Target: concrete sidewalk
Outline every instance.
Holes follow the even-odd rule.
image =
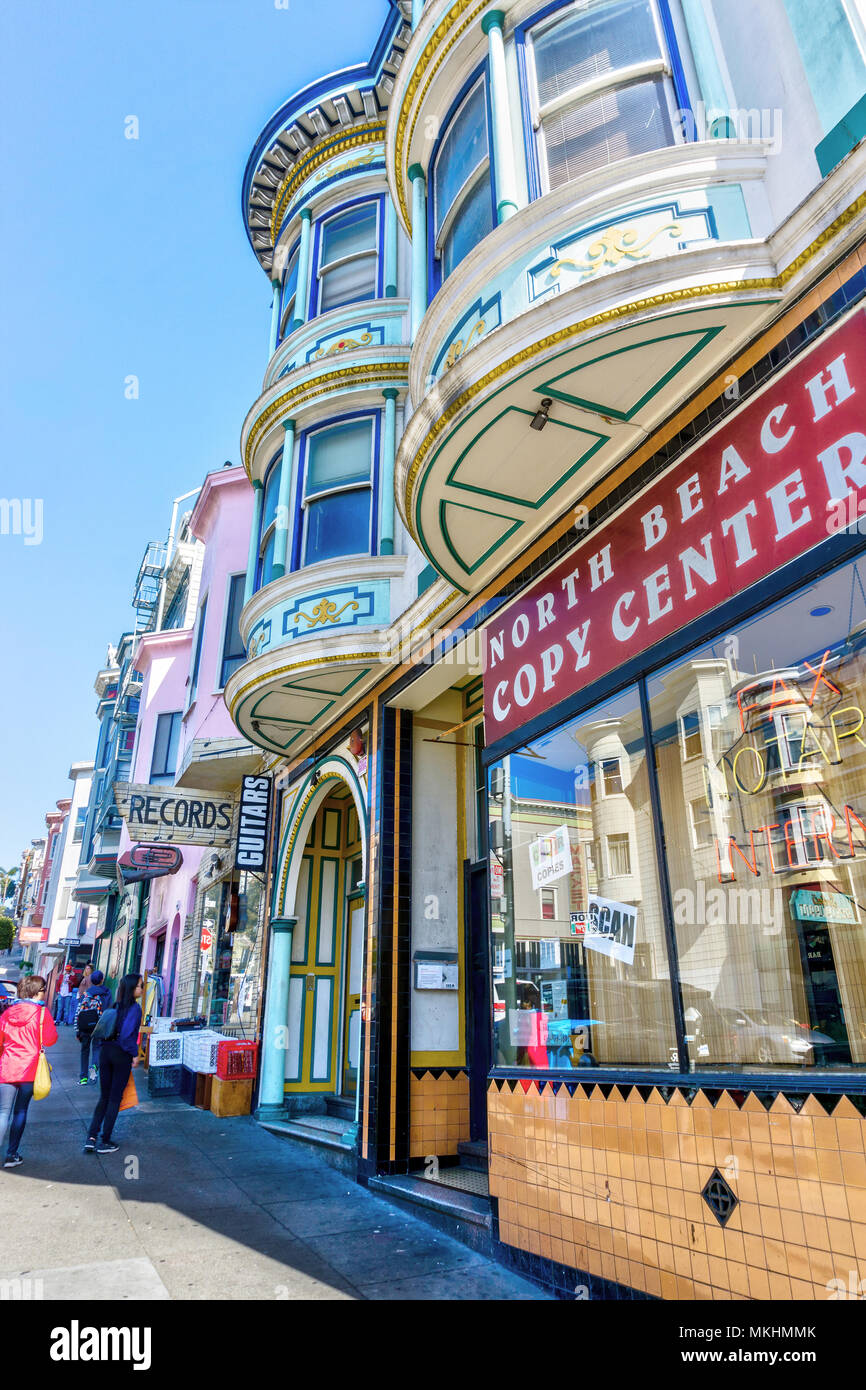
[[[268,1134],[249,1117],[220,1119],[177,1100],[147,1099],[146,1073],[135,1072],[141,1102],[135,1110],[121,1114],[115,1133],[121,1151],[104,1157],[82,1153],[86,1127],[98,1097],[98,1085],[78,1085],[78,1049],[72,1028],[62,1027],[59,1043],[48,1053],[54,1071],[51,1095],[32,1104],[21,1148],[23,1166],[0,1172],[0,1279],[30,1279],[31,1296],[53,1299],[240,1300],[273,1299],[545,1300],[544,1292],[340,1175],[304,1145]]]

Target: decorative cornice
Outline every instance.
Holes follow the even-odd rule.
[[[474,0],[457,0],[434,31],[433,35],[423,50],[406,86],[397,120],[395,147],[395,173],[400,209],[405,227],[411,236],[411,219],[406,203],[403,182],[404,149],[406,145],[410,147],[422,104],[436,74],[449,51],[487,5],[488,0],[476,5],[458,27],[454,28],[460,16],[472,4]],[[430,70],[419,99],[418,107],[412,120],[407,142],[406,132],[409,121],[409,111],[434,54],[453,27],[454,31],[441,49]]]
[[[386,127],[384,121],[356,128],[349,133],[336,136],[317,146],[295,165],[280,185],[275,198],[270,223],[271,241],[274,245],[282,213],[296,190],[310,174],[335,155],[348,150],[384,140]]]
[[[341,653],[330,655],[322,655],[303,661],[265,671],[259,676],[242,687],[232,699],[229,709],[233,719],[238,705],[244,696],[251,690],[261,685],[264,681],[268,682],[297,670],[305,670],[313,671],[320,666],[327,663],[339,662],[349,665],[359,662],[379,662],[378,651],[371,650],[364,653]]]
[[[407,472],[405,488],[405,518],[413,539],[420,544],[411,509],[414,486],[426,455],[457,414],[476,396],[512,370],[593,328],[640,313],[699,298],[729,294],[744,295],[761,291],[778,291],[784,289],[791,279],[866,207],[866,194],[862,194],[847,208],[778,275],[748,280],[689,286],[616,306],[564,327],[529,345],[493,368],[470,385],[436,418],[422,442]]]
[[[296,408],[319,396],[331,393],[345,386],[377,385],[384,381],[392,381],[395,377],[404,383],[408,383],[408,360],[403,361],[347,365],[301,382],[271,402],[256,419],[250,429],[244,452],[244,464],[247,474],[251,479],[251,460],[257,441],[275,415],[290,405]]]

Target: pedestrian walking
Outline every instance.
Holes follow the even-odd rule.
[[[57,1028],[45,1006],[46,981],[40,975],[23,976],[19,983],[19,1000],[0,1017],[0,1144],[8,1131],[8,1144],[3,1168],[13,1168],[22,1164],[19,1148],[34,1090],[34,1084],[42,1048],[54,1046],[58,1038]]]
[[[55,1021],[63,1025],[66,1021],[66,1013],[67,1001],[70,995],[71,990],[70,981],[70,973],[67,969],[62,972],[55,1002],[56,1007],[55,1016]]]
[[[81,1047],[80,1074],[80,1084],[84,1085],[97,1080],[102,1042],[98,1039],[94,1039],[93,1034],[101,1015],[111,1007],[111,992],[104,984],[103,971],[93,969],[88,977],[89,982],[83,994],[79,994],[79,1001],[75,1018],[76,1035]]]
[[[142,1016],[139,1000],[142,993],[142,980],[140,975],[131,973],[124,976],[120,983],[114,1008],[103,1015],[97,1031],[105,1030],[107,1035],[102,1041],[99,1076],[100,1084],[100,1099],[93,1114],[83,1152],[105,1154],[117,1152],[119,1146],[113,1140],[112,1133],[124,1091],[130,1076],[131,1068],[137,1065],[138,1037]],[[103,1132],[100,1140],[99,1135],[100,1125]]]

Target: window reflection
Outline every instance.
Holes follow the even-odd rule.
[[[699,1039],[687,1004],[686,1028],[693,1065],[796,1066],[828,1067],[866,1061],[866,874],[866,686],[864,680],[866,605],[860,565],[845,567],[664,671],[648,685],[683,995],[698,991],[713,1001]]]
[[[669,1065],[677,1062],[670,985],[657,874],[645,752],[637,693],[634,689],[503,760],[490,770],[490,826],[495,1028],[498,1064],[543,1068],[584,1067],[598,1064]]]

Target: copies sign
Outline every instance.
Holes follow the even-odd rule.
[[[232,832],[236,803],[232,798],[216,797],[210,792],[163,786],[114,783],[114,797],[118,811],[127,824],[131,835],[141,834],[151,842],[227,847],[232,844]]]
[[[824,338],[756,397],[523,595],[487,627],[484,681],[485,731],[490,744],[697,618],[849,525],[866,506],[866,320],[861,310]]]
[[[271,781],[269,777],[247,775],[242,778],[236,844],[236,863],[238,867],[250,871],[265,871],[271,801]]]

